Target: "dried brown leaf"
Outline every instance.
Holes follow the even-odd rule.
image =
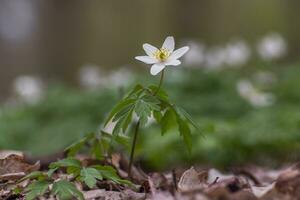
[[[182,192],[187,192],[195,190],[200,190],[207,187],[207,179],[208,175],[207,171],[203,171],[199,173],[193,168],[195,167],[191,167],[191,168],[185,171],[181,177],[179,182],[178,185],[178,190]]]
[[[0,159],[0,180],[8,180],[11,178],[13,179],[22,177],[23,176],[30,172],[39,170],[40,166],[39,162],[38,162],[33,165],[29,164],[24,161],[24,157],[23,157],[19,155],[11,154],[9,155],[3,159]]]

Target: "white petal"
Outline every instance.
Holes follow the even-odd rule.
[[[169,59],[171,60],[175,60],[183,56],[189,49],[189,47],[187,46],[180,48],[176,50],[170,55]]]
[[[181,61],[177,60],[171,60],[167,61],[163,64],[168,65],[177,66],[181,64]]]
[[[162,48],[169,50],[171,52],[173,52],[175,45],[174,37],[170,36],[168,36],[165,40],[162,46]]]
[[[159,63],[152,65],[152,66],[150,71],[151,75],[156,75],[160,72],[165,68],[165,65],[161,63]]]
[[[144,45],[143,43],[143,48],[144,50],[148,56],[153,57],[154,53],[159,50],[155,47],[147,43],[145,43]]]
[[[153,64],[158,62],[156,59],[148,56],[136,56],[135,59],[136,59],[143,62],[147,64]]]

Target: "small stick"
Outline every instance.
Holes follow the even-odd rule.
[[[172,177],[174,186],[176,191],[178,190],[177,185],[177,181],[175,169],[176,168],[172,169]]]

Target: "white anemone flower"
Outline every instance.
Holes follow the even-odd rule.
[[[143,62],[147,64],[152,64],[152,66],[150,72],[152,75],[156,75],[162,71],[167,66],[177,66],[181,64],[181,61],[177,60],[181,57],[189,50],[189,47],[187,46],[180,48],[174,51],[175,45],[174,37],[170,36],[168,36],[165,40],[161,48],[159,49],[147,43],[143,44],[143,48],[147,55],[148,56],[136,56],[135,59],[136,59]]]
[[[265,60],[275,60],[280,58],[286,55],[288,46],[286,40],[278,33],[271,33],[269,34],[263,38],[257,46],[257,50],[260,56]]]
[[[275,101],[275,97],[272,93],[268,93],[260,91],[256,88],[253,85],[249,80],[239,80],[237,84],[237,90],[240,96],[253,106],[256,107],[264,107],[273,105]]]

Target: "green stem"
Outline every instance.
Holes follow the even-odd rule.
[[[133,162],[135,149],[136,144],[137,140],[137,136],[139,131],[140,124],[140,120],[139,120],[136,125],[135,128],[134,136],[131,149],[129,165],[128,170],[128,178],[130,179],[132,178],[131,175]],[[164,77],[164,69],[161,74],[160,81],[157,89],[153,95],[154,96],[156,96],[160,89],[162,85]]]
[[[133,162],[134,155],[135,149],[137,138],[138,133],[140,125],[140,121],[138,121],[135,127],[134,137],[133,139],[131,151],[130,158],[129,166],[128,171],[128,178],[131,179],[132,166]]]
[[[162,85],[164,77],[164,73],[165,69],[164,69],[161,74],[160,81],[158,87],[156,91],[153,95],[154,96],[156,96],[160,89]]]

